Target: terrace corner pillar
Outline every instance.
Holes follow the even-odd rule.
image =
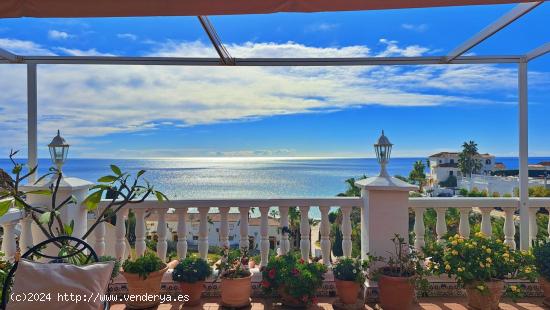
[[[388,256],[388,252],[391,253],[395,252],[391,238],[398,234],[406,239],[408,243],[409,225],[409,191],[417,189],[417,186],[408,183],[393,177],[387,175],[383,176],[372,177],[357,181],[356,185],[361,188],[361,196],[363,201],[363,205],[361,211],[361,258],[366,259],[368,253],[377,256]]]
[[[87,230],[88,226],[87,221],[87,212],[86,208],[82,203],[87,196],[89,190],[94,184],[88,181],[77,178],[67,177],[62,177],[56,197],[56,204],[59,204],[72,195],[74,196],[77,202],[76,204],[69,204],[61,209],[61,217],[63,224],[69,224],[74,219],[74,228],[72,236],[81,238]],[[28,203],[33,206],[51,210],[51,201],[52,197],[48,195],[29,194],[27,198]],[[28,191],[44,189],[48,189],[51,185],[55,186],[57,178],[46,178],[33,185],[26,185],[23,190]],[[45,240],[45,237],[38,227],[33,223],[32,231],[34,244]]]

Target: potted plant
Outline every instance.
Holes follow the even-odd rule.
[[[339,258],[333,266],[333,271],[337,293],[342,303],[347,304],[355,304],[357,301],[357,297],[359,293],[359,290],[364,283],[366,279],[365,271],[368,267],[368,263],[367,259],[363,264],[360,259],[348,258]]]
[[[431,257],[426,266],[437,274],[445,274],[456,277],[457,281],[465,287],[469,307],[473,309],[499,309],[499,303],[505,292],[511,298],[521,297],[522,293],[519,287],[512,285],[505,290],[504,279],[526,279],[534,281],[536,277],[533,255],[526,251],[518,251],[511,248],[498,239],[485,236],[480,231],[468,240],[458,235],[452,236],[440,244],[434,243],[426,248],[426,253]]]
[[[388,258],[368,256],[372,263],[378,261],[385,265],[372,273],[372,278],[378,282],[379,292],[379,301],[381,308],[387,310],[400,309],[398,310],[411,309],[417,287],[422,288],[428,282],[424,279],[425,271],[423,267],[423,257],[418,253],[400,235],[396,234],[391,240],[394,245],[394,251]]]
[[[128,285],[128,294],[133,296],[147,294],[152,295],[159,294],[162,278],[165,272],[168,270],[168,266],[153,252],[148,252],[135,260],[128,260],[124,261],[122,275],[126,278]],[[155,300],[131,300],[126,302],[126,306],[131,309],[143,309],[157,306],[161,301],[157,299]]]
[[[261,286],[266,293],[276,293],[280,294],[283,304],[290,307],[307,307],[310,303],[317,304],[316,295],[317,290],[321,287],[327,267],[319,262],[307,262],[300,258],[297,254],[290,253],[285,255],[274,257],[262,271],[262,279]]]
[[[189,300],[184,305],[191,306],[198,305],[200,301],[201,295],[204,290],[204,280],[212,274],[212,269],[208,262],[198,257],[192,256],[180,261],[174,269],[172,273],[172,277],[173,281],[178,282],[183,293],[189,296]]]
[[[227,246],[222,249],[222,256],[219,263],[215,266],[218,271],[218,275],[221,279],[221,297],[223,306],[237,308],[246,306],[250,304],[251,288],[251,281],[252,275],[249,269],[248,249],[243,247],[239,253],[231,252]]]
[[[550,307],[550,242],[540,240],[534,243],[533,248],[533,253],[535,258],[535,262],[539,276],[538,281],[544,293],[545,298],[543,302],[546,306]]]

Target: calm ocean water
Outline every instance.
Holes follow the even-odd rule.
[[[95,181],[101,176],[110,173],[109,164],[116,164],[124,170],[134,173],[141,169],[147,169],[146,178],[171,199],[225,198],[264,198],[287,197],[331,197],[346,190],[345,180],[351,177],[370,176],[376,175],[379,170],[376,160],[371,158],[363,159],[329,159],[263,158],[169,158],[165,159],[69,159],[64,168],[65,175]],[[414,162],[421,158],[392,158],[388,168],[392,175],[408,175]],[[518,159],[511,158],[496,158],[510,169],[518,167]],[[51,164],[49,159],[40,159],[39,164],[40,172],[44,173]],[[9,160],[0,159],[0,168],[12,170]],[[529,163],[537,163],[550,158],[530,158]]]

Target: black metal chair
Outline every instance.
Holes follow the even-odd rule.
[[[90,245],[84,241],[84,240],[69,236],[58,236],[60,237],[51,238],[36,245],[24,253],[20,258],[31,259],[35,257],[50,259],[49,263],[62,263],[66,262],[71,258],[82,254],[85,259],[81,262],[84,264],[98,262],[99,259],[96,253]],[[18,259],[16,259],[13,266],[10,270],[3,284],[2,293],[2,300],[0,305],[0,309],[5,310],[9,299],[8,292],[9,292],[13,277],[18,265]],[[50,244],[58,245],[64,245],[69,246],[73,250],[65,255],[57,256],[53,256],[42,253]],[[103,304],[105,310],[109,309],[109,304],[107,300]]]

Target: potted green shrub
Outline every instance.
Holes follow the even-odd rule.
[[[545,298],[543,302],[546,306],[550,307],[550,242],[546,241],[539,240],[533,244],[533,253],[535,257],[535,262],[538,272],[539,276],[538,280],[541,287],[544,293]]]
[[[261,286],[266,293],[278,293],[281,297],[283,304],[290,307],[307,307],[310,303],[317,304],[316,295],[317,291],[322,285],[327,268],[325,265],[318,262],[307,262],[300,258],[297,254],[290,253],[285,255],[274,257],[262,271],[262,279]]]
[[[199,304],[202,293],[204,290],[204,280],[212,274],[212,269],[206,260],[193,256],[181,260],[174,269],[172,273],[172,277],[173,281],[178,282],[183,293],[189,296],[189,300],[184,304],[188,306],[193,306]]]
[[[521,297],[522,293],[520,288],[516,286],[511,286],[505,289],[504,279],[526,279],[534,281],[536,277],[533,255],[526,251],[520,251],[512,249],[500,240],[493,237],[488,237],[479,232],[468,240],[458,235],[452,236],[440,244],[435,243],[426,247],[426,254],[431,257],[426,266],[437,274],[445,274],[456,277],[458,283],[465,287],[469,307],[473,309],[499,309],[499,302],[505,293],[511,298]]]
[[[386,310],[400,310],[411,309],[417,287],[423,287],[427,281],[424,278],[426,272],[423,267],[423,257],[412,247],[400,235],[396,234],[391,240],[394,245],[394,252],[387,258],[369,256],[372,262],[378,261],[385,265],[372,273],[373,280],[378,281],[380,307]]]
[[[243,247],[239,253],[231,252],[227,246],[222,249],[222,256],[219,263],[215,266],[218,273],[218,277],[221,278],[221,297],[223,306],[237,308],[246,306],[250,304],[251,288],[251,281],[252,275],[249,269],[248,249]]]
[[[333,271],[337,293],[342,303],[347,304],[355,304],[361,287],[364,283],[366,279],[365,271],[368,267],[368,261],[362,262],[358,259],[352,258],[339,258],[333,266]]]
[[[134,296],[147,294],[152,295],[159,294],[162,278],[164,274],[168,269],[168,267],[154,252],[147,252],[142,256],[134,260],[128,260],[124,261],[122,275],[126,278],[128,286],[128,294]],[[158,305],[161,302],[157,299],[155,300],[130,300],[126,302],[127,307],[133,309],[144,309],[153,307]]]

